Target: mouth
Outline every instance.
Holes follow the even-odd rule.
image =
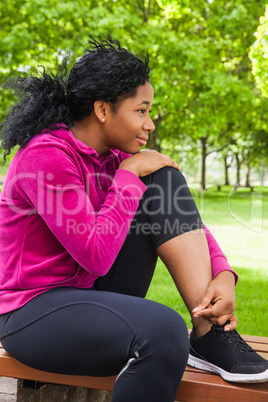
[[[137,139],[139,142],[141,146],[142,146],[146,145],[148,138],[146,137],[137,137]]]

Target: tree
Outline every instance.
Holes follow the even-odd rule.
[[[185,1],[179,5],[173,1],[158,1],[164,11],[169,24],[171,32],[175,32],[179,41],[176,45],[176,54],[180,55],[177,61],[177,65],[172,67],[176,72],[175,83],[180,96],[182,95],[181,103],[176,99],[175,108],[169,107],[170,113],[165,119],[165,128],[169,127],[169,136],[174,141],[181,133],[186,134],[196,141],[200,141],[202,157],[201,178],[201,188],[205,189],[206,185],[205,175],[206,167],[206,158],[208,154],[224,148],[231,140],[233,131],[237,131],[241,117],[241,110],[251,109],[255,101],[254,82],[251,72],[251,63],[248,55],[250,47],[254,40],[253,34],[257,27],[259,16],[263,13],[265,2],[241,1],[236,2],[206,1]],[[172,91],[167,96],[170,100],[176,97],[176,93]],[[157,137],[161,140],[162,135],[160,127]],[[179,124],[174,120],[174,116],[179,116]],[[173,109],[177,109],[177,113],[173,113]],[[173,63],[173,56],[169,59]]]
[[[202,150],[202,189],[206,187],[205,173],[206,158],[209,153],[223,149],[232,139],[234,132],[240,132],[239,125],[242,110],[250,109],[256,97],[248,52],[254,40],[253,34],[257,28],[259,16],[264,13],[265,1],[241,0],[226,2],[222,0],[184,0],[179,2],[174,0],[98,0],[66,0],[62,3],[55,0],[8,0],[7,4],[0,4],[0,13],[2,34],[0,40],[0,82],[4,82],[9,76],[31,72],[35,74],[38,63],[54,71],[64,56],[69,52],[71,64],[86,46],[89,34],[93,34],[98,39],[103,39],[109,34],[142,58],[149,52],[151,69],[151,81],[155,90],[155,98],[152,114],[156,129],[149,142],[151,148],[182,149],[178,143],[191,143],[191,149]],[[2,106],[1,121],[14,101],[14,94],[2,89],[0,93]],[[174,147],[166,146],[169,141]]]
[[[252,62],[252,70],[255,77],[257,86],[262,92],[263,96],[268,97],[268,61],[267,57],[268,45],[268,4],[266,7],[265,15],[260,18],[260,24],[255,34],[256,40],[253,44],[251,48],[250,55]]]
[[[230,167],[231,168],[233,160],[234,160],[233,156],[229,148],[230,147],[226,147],[221,153],[223,159],[224,165],[224,185],[226,186],[230,186],[229,171]]]

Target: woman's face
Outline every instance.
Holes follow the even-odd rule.
[[[102,129],[104,129],[102,139],[103,145],[109,148],[116,148],[124,152],[133,154],[139,152],[142,146],[144,146],[147,142],[149,133],[153,131],[155,127],[149,114],[153,102],[154,92],[151,84],[148,81],[145,85],[139,86],[135,97],[128,98],[122,102],[119,108],[116,112],[113,112],[111,108],[107,109],[106,119]]]

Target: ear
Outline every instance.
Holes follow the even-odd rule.
[[[96,116],[101,123],[105,123],[107,116],[107,115],[109,112],[109,106],[106,102],[102,101],[95,101],[94,106],[94,111]]]

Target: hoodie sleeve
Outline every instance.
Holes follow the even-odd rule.
[[[238,278],[238,276],[236,272],[230,266],[226,257],[222,251],[219,245],[212,234],[204,224],[203,224],[205,232],[207,239],[209,250],[211,260],[213,279],[221,272],[227,270],[233,273],[235,277],[235,284],[237,284]]]
[[[117,170],[107,195],[100,208],[96,208],[96,193],[97,189],[92,186],[86,192],[81,167],[72,154],[60,146],[52,146],[48,144],[43,144],[31,148],[28,153],[25,149],[23,159],[18,166],[19,179],[16,183],[17,189],[21,196],[43,220],[52,233],[77,263],[92,275],[101,276],[105,275],[111,267],[125,240],[132,220],[138,208],[140,199],[147,188],[137,176],[131,172],[124,170]]]

